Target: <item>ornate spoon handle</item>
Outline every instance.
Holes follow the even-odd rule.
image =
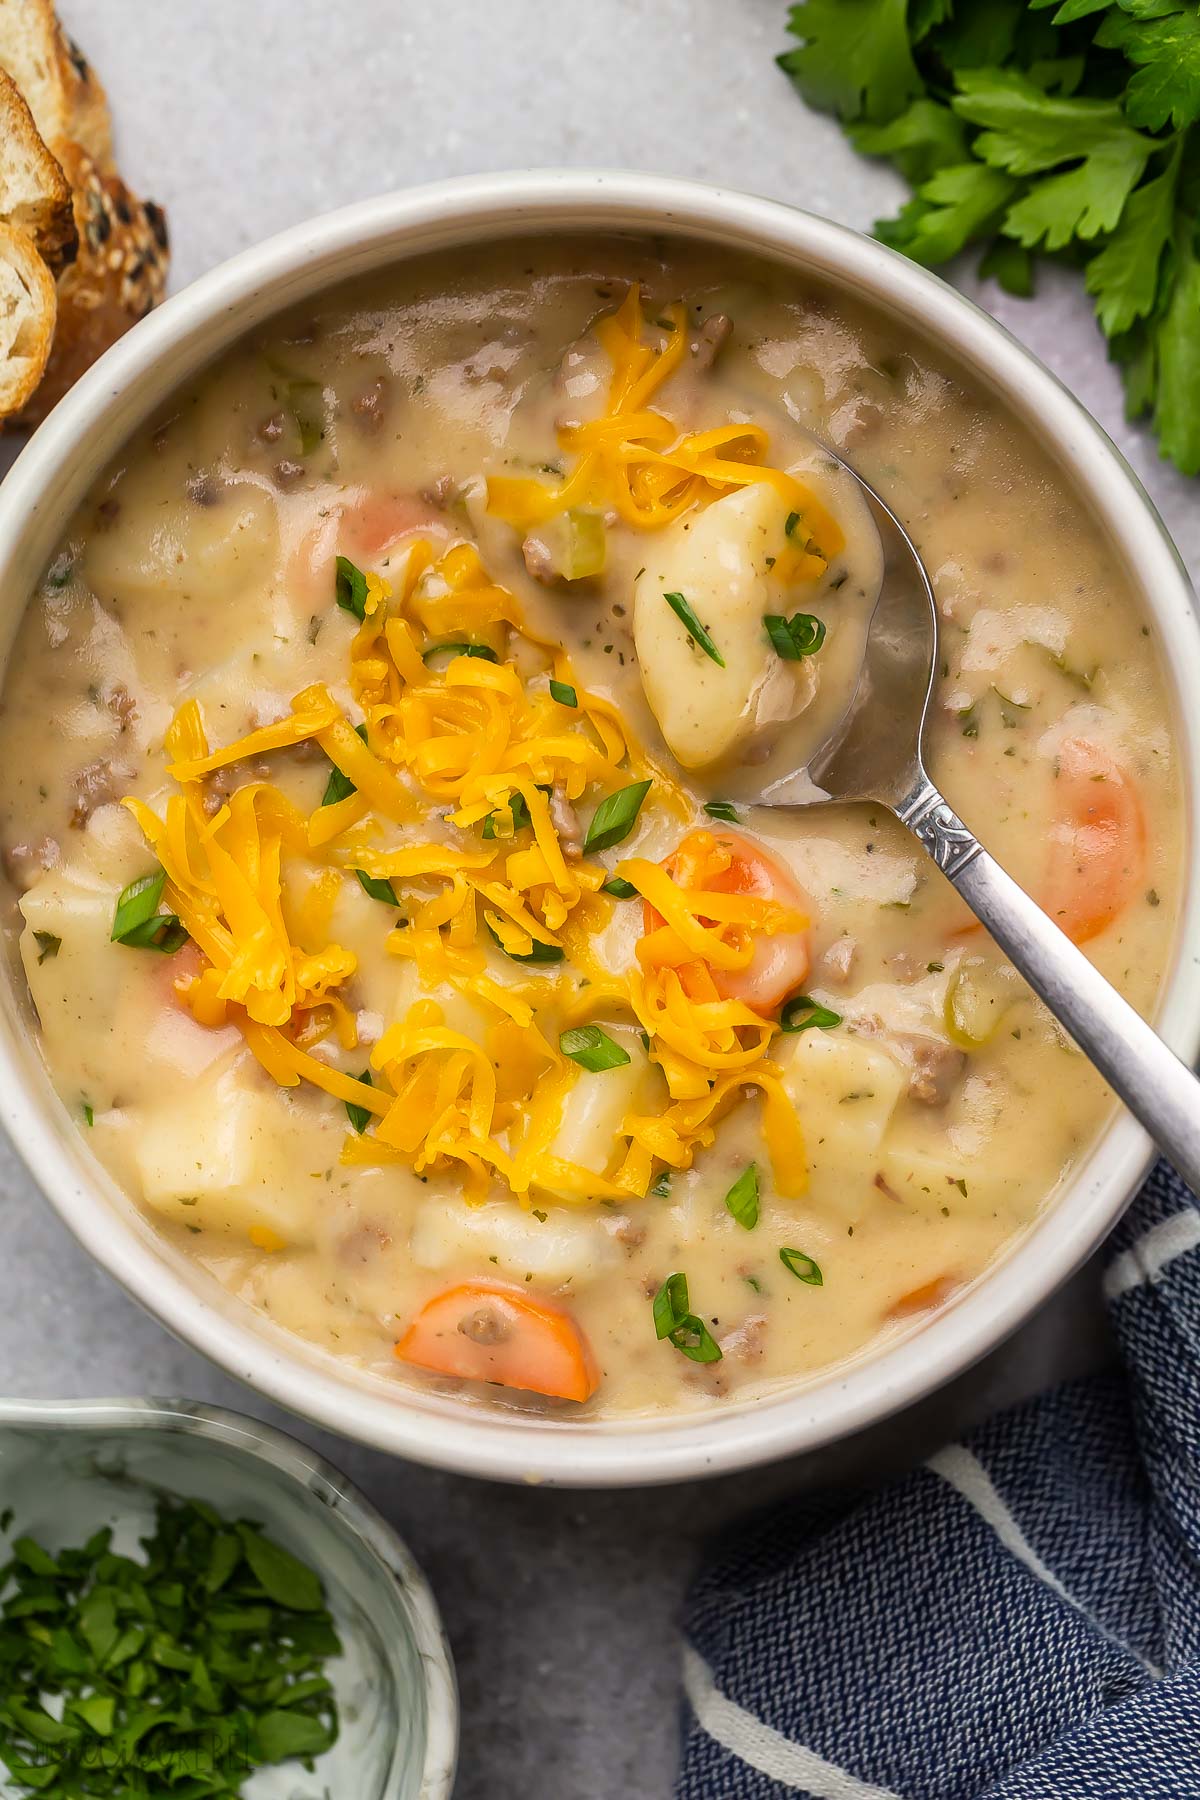
[[[1012,963],[1130,1109],[1194,1191],[1200,1192],[1200,1082],[1054,923],[986,851],[926,776],[894,810],[988,929]]]

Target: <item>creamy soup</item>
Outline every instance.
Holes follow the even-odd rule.
[[[30,606],[10,666],[0,722],[0,830],[19,952],[49,1073],[90,1148],[174,1245],[253,1309],[375,1378],[556,1415],[693,1411],[778,1389],[880,1345],[954,1300],[1045,1207],[1108,1114],[1108,1093],[895,820],[872,807],[755,808],[750,799],[804,763],[850,702],[880,576],[880,548],[858,491],[821,442],[848,454],[908,525],[935,579],[942,625],[931,764],[953,805],[1137,1006],[1152,1007],[1170,945],[1180,869],[1181,791],[1157,652],[1104,532],[1009,416],[915,340],[790,274],[668,243],[564,241],[410,264],[255,334],[179,395],[108,470],[72,523]]]

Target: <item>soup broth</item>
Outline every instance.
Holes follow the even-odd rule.
[[[880,580],[880,548],[856,487],[821,445],[848,456],[909,528],[936,584],[942,643],[930,735],[931,770],[957,810],[1138,1007],[1152,1008],[1171,945],[1181,860],[1181,789],[1157,650],[1104,532],[1013,418],[897,327],[781,270],[670,242],[540,240],[404,265],[257,332],[188,387],[128,445],[79,510],[30,605],[9,667],[0,718],[8,924],[50,1076],[91,1149],[175,1247],[253,1309],[374,1377],[537,1412],[630,1415],[703,1409],[827,1372],[954,1302],[1050,1200],[1109,1113],[1110,1095],[901,826],[872,806],[757,809],[750,800],[805,762],[849,705]]]

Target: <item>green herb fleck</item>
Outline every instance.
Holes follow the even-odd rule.
[[[167,954],[175,954],[188,940],[188,935],[176,915],[157,911],[166,882],[166,872],[160,867],[129,884],[118,897],[110,940],[129,947],[155,950]]]
[[[331,770],[321,802],[322,807],[337,803],[353,794],[357,791],[356,784],[334,764]],[[363,742],[367,744],[367,728],[364,722],[353,728]]]
[[[724,659],[711,637],[681,592],[664,593],[663,597],[702,652],[721,668],[726,668]]]
[[[487,930],[499,949],[513,961],[522,964],[536,964],[557,963],[564,959],[564,951],[561,946],[553,945],[531,937],[531,950],[527,952],[515,952],[506,950],[500,938],[492,926],[485,921]]]
[[[360,869],[355,869],[355,874],[364,892],[373,899],[395,908],[401,905],[390,880],[372,877]]]
[[[61,937],[51,932],[40,930],[35,930],[33,935],[38,948],[37,962],[40,967],[46,961],[56,957],[61,946]]]
[[[365,1132],[373,1116],[370,1109],[350,1101],[345,1101],[345,1109],[350,1122],[356,1132],[361,1135]],[[363,1071],[357,1078],[360,1082],[369,1087],[374,1085],[369,1067]]]
[[[337,555],[335,565],[335,595],[338,606],[349,612],[360,621],[364,620],[367,595],[367,583],[365,573],[345,556]]]
[[[499,662],[496,653],[490,646],[462,641],[453,641],[426,646],[421,653],[423,660],[427,663],[436,655],[465,656],[494,663]]]
[[[758,1224],[760,1203],[758,1175],[756,1165],[752,1162],[732,1185],[725,1196],[724,1204],[731,1215],[739,1225],[748,1230],[752,1229]]]
[[[567,707],[577,708],[579,703],[576,688],[571,685],[551,678],[549,688],[552,699]]]
[[[590,1072],[600,1072],[630,1063],[629,1053],[598,1026],[588,1025],[571,1029],[560,1035],[559,1046],[563,1054]]]
[[[592,853],[610,848],[622,841],[630,834],[652,782],[648,779],[630,785],[606,797],[597,809],[588,827],[584,845],[585,852]]]
[[[512,833],[531,826],[531,819],[524,796],[518,792],[511,796],[508,808],[512,823]],[[506,836],[510,833],[498,834],[496,830],[497,813],[493,812],[484,819],[481,834],[484,839],[489,840],[495,839],[498,835]]]
[[[635,897],[637,890],[632,884],[624,878],[612,875],[601,887],[600,891],[619,899],[627,899]]]
[[[812,1028],[831,1029],[842,1023],[842,1016],[806,995],[795,995],[786,1002],[780,1012],[780,1027],[784,1033],[798,1033]]]
[[[789,619],[781,615],[766,614],[763,621],[769,638],[778,655],[785,660],[796,661],[817,653],[823,645],[826,635],[826,625],[814,615],[806,613],[796,613]]]
[[[782,1248],[779,1252],[780,1261],[789,1272],[801,1281],[810,1285],[819,1286],[823,1285],[823,1276],[820,1268],[812,1257],[797,1249],[791,1248]]]
[[[656,1334],[660,1340],[666,1340],[692,1361],[706,1364],[721,1360],[722,1352],[702,1320],[691,1312],[686,1275],[677,1271],[668,1277],[654,1297],[652,1311]]]
[[[726,801],[715,800],[705,803],[703,810],[709,816],[716,819],[732,823],[737,823],[739,818],[738,812],[733,804]]]

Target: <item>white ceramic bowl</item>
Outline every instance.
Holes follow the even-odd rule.
[[[764,254],[876,305],[953,356],[1027,424],[1101,519],[1156,632],[1174,699],[1175,728],[1188,776],[1189,845],[1187,891],[1159,1027],[1174,1049],[1191,1061],[1200,1047],[1200,872],[1197,868],[1200,719],[1200,635],[1187,576],[1150,503],[1110,441],[1057,381],[986,315],[935,277],[857,233],[775,203],[699,185],[638,174],[558,172],[476,177],[381,197],[299,226],[232,260],[171,300],[113,348],[52,413],[0,487],[0,655],[69,515],[102,465],[173,390],[252,326],[334,283],[423,253],[530,232],[644,230],[682,233],[729,250]],[[385,1450],[476,1475],[588,1485],[660,1482],[733,1469],[815,1447],[879,1419],[948,1380],[1010,1333],[1081,1263],[1112,1226],[1149,1165],[1150,1142],[1128,1115],[1117,1116],[1054,1205],[986,1277],[918,1332],[891,1348],[779,1398],[690,1416],[631,1422],[545,1422],[458,1404],[363,1377],[253,1315],[186,1260],[171,1254],[98,1164],[53,1093],[14,992],[4,981],[0,1025],[0,1117],[51,1201],[91,1254],[161,1321],[234,1374],[284,1406]]]

